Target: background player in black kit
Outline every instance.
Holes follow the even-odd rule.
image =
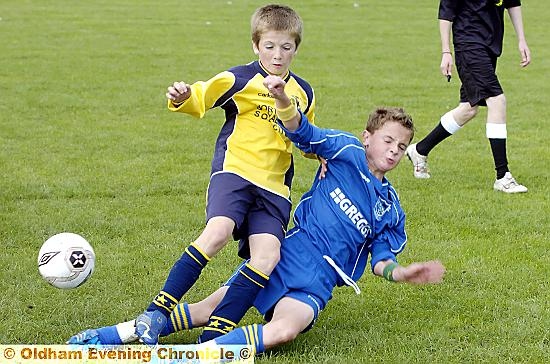
[[[496,172],[495,190],[510,193],[527,192],[527,188],[516,182],[508,168],[506,145],[507,132],[506,127],[506,99],[495,72],[498,57],[502,54],[504,27],[504,9],[507,9],[518,40],[518,46],[521,57],[521,66],[525,68],[530,62],[530,52],[524,34],[520,0],[441,0],[439,8],[439,20],[442,50],[441,71],[444,76],[450,77],[453,63],[450,40],[451,27],[457,69],[462,85],[460,89],[460,103],[456,108],[444,114],[436,127],[421,141],[408,147],[407,154],[414,167],[414,176],[418,178],[430,178],[427,162],[427,156],[434,147],[457,131],[477,115],[479,106],[487,106],[486,134],[491,146]]]

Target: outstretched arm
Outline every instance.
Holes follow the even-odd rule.
[[[508,9],[508,13],[514,28],[518,41],[518,48],[520,53],[521,59],[520,63],[521,67],[525,67],[530,64],[531,58],[530,51],[526,41],[524,32],[523,23],[522,17],[521,6],[517,6]]]
[[[191,96],[191,86],[184,82],[174,82],[173,85],[169,86],[166,95],[167,99],[171,100],[173,104],[181,104]]]
[[[412,283],[415,284],[432,284],[439,283],[442,281],[445,270],[445,268],[440,261],[432,261],[413,263],[407,266],[401,266],[391,260],[385,260],[377,263],[374,268],[374,273],[391,281]]]

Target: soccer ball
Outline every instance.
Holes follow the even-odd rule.
[[[95,264],[95,254],[93,249],[86,239],[77,234],[65,232],[54,235],[46,240],[39,251],[38,260],[38,268],[41,275],[46,281],[57,288],[66,289],[75,288],[81,285],[90,277],[94,270]]]

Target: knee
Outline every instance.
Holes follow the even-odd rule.
[[[251,255],[250,264],[255,268],[259,270],[263,273],[269,275],[273,270],[280,260],[280,249],[268,249],[260,251],[254,251],[253,255]]]
[[[479,111],[479,107],[477,106],[472,107],[468,105],[468,107],[463,108],[462,113],[462,115],[463,119],[468,121],[472,119],[477,115]]]
[[[276,343],[276,345],[287,343],[292,341],[298,336],[300,332],[296,330],[296,328],[286,325],[288,326],[283,326],[279,327],[274,336],[274,340]]]
[[[506,107],[506,98],[504,94],[500,94],[500,95],[488,98],[486,101],[488,107],[491,108],[504,110]]]
[[[469,121],[475,117],[478,113],[479,107],[477,106],[472,107],[469,103],[466,102],[458,104],[460,105],[451,111],[450,111],[456,123],[461,126],[465,125]]]
[[[211,219],[204,230],[196,241],[196,244],[206,252],[210,256],[214,255],[226,245],[230,238],[232,233],[233,226],[226,223],[214,221]]]
[[[209,239],[208,239],[215,248],[221,248],[226,245],[230,238],[231,234],[223,229],[213,229],[213,230],[209,232]]]

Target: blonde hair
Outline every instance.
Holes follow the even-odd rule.
[[[264,33],[271,30],[278,31],[288,31],[295,41],[296,48],[298,48],[302,38],[303,22],[299,15],[291,8],[284,5],[270,4],[257,9],[252,16],[251,21],[251,32],[252,40],[255,45],[258,45],[261,37]]]
[[[398,123],[407,129],[411,131],[411,136],[410,140],[413,139],[415,130],[413,121],[411,116],[405,112],[404,108],[392,107],[379,107],[370,114],[367,122],[366,129],[371,134],[382,127],[385,123],[389,121],[393,121]]]

